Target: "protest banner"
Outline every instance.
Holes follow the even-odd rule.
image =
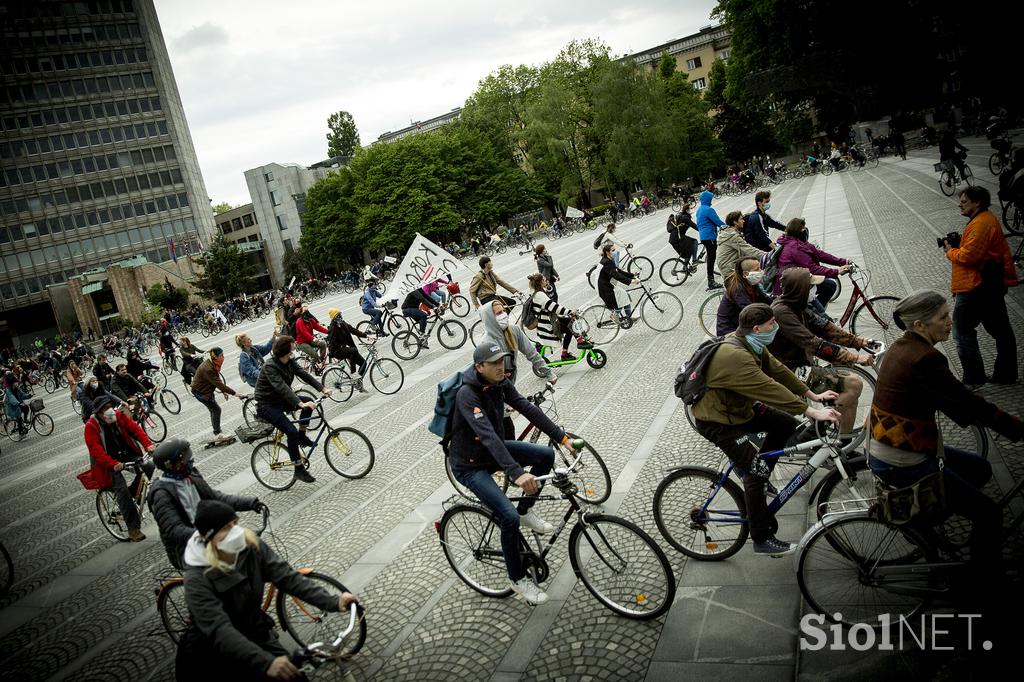
[[[455,282],[459,282],[464,291],[475,274],[462,261],[418,233],[399,266],[394,278],[387,291],[388,298],[401,301],[410,291],[438,279],[450,279]]]
[[[571,207],[567,207],[565,215],[568,218],[584,217],[584,213],[579,208]]]

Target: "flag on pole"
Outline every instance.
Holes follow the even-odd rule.
[[[171,258],[175,263],[177,259],[175,251],[175,245],[172,237],[169,241],[169,247]]]

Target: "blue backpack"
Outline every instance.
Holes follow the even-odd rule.
[[[455,414],[457,393],[463,384],[463,373],[468,367],[454,373],[438,384],[434,410],[434,415],[428,425],[428,430],[433,434],[441,438],[441,445],[446,450],[451,438]]]

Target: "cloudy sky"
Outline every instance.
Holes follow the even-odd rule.
[[[643,0],[636,5],[609,0],[523,0],[414,2],[410,0],[274,0],[154,0],[208,191],[214,202],[226,201],[234,205],[250,202],[242,172],[269,162],[315,163],[326,157],[326,119],[333,111],[348,110],[353,115],[364,145],[383,134],[460,107],[482,77],[504,64],[538,64],[551,60],[569,40],[596,37],[608,43],[615,55],[638,52],[694,32],[707,25],[716,0]]]

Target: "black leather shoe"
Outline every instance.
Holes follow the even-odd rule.
[[[311,475],[305,467],[296,467],[295,472],[295,478],[300,481],[307,483],[314,483],[316,479]]]

